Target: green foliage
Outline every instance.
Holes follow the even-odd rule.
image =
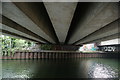
[[[44,44],[39,47],[43,50],[51,50],[52,48],[52,46],[50,45]]]
[[[30,47],[35,43],[28,41],[24,40],[11,37],[2,35],[0,37],[0,43],[2,50],[2,54],[5,55],[9,56],[11,53],[14,54],[14,52],[20,50],[24,50],[24,48]]]

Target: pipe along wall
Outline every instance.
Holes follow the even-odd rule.
[[[74,52],[59,52],[55,51],[57,52],[15,52],[15,53],[13,56],[12,54],[8,56],[9,55],[3,55],[0,59],[6,60],[7,59],[28,59],[26,60],[31,59],[29,60],[33,59],[31,60],[38,59],[51,59],[66,58],[83,58],[81,57],[88,58],[86,57],[95,58],[104,58],[102,57],[109,58],[118,58],[119,54],[118,56],[118,53],[88,53]]]

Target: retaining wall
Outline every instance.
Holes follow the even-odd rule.
[[[65,51],[44,51],[40,52],[15,52],[15,54],[13,55],[8,56],[6,55],[7,56],[3,55],[1,59],[46,59],[44,58],[48,59],[52,59],[63,58],[75,58],[88,57],[92,57],[90,58],[95,57],[93,58],[97,57],[102,58],[104,57],[111,58],[115,57],[116,58],[119,56],[118,53],[83,53],[79,52]]]

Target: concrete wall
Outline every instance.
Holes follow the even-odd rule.
[[[3,55],[1,59],[5,60],[8,59],[32,59],[30,60],[39,59],[57,59],[64,58],[62,59],[75,58],[73,59],[77,58],[75,59],[80,58],[88,58],[86,57],[93,58],[97,58],[95,57],[100,58],[105,58],[103,57],[108,58],[118,58],[119,53],[88,53],[74,52],[66,52],[68,51],[64,52],[56,52],[58,51],[49,52],[45,51],[47,52],[17,52],[12,56],[13,55],[7,56],[8,55]]]

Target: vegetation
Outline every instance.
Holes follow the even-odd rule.
[[[10,53],[13,53],[13,55],[15,51],[24,50],[26,50],[27,47],[30,47],[34,45],[34,43],[30,41],[19,39],[7,36],[1,35],[0,38],[1,43],[2,53],[4,55],[8,55],[9,57]]]
[[[31,51],[30,47],[31,48],[33,49],[36,48],[35,45],[35,43],[30,41],[25,40],[12,37],[8,36],[1,35],[0,38],[0,43],[2,50],[2,55],[7,55],[7,56],[11,55],[11,52],[13,56],[15,52],[16,51]],[[52,46],[50,45],[42,44],[42,46],[41,44],[39,48],[38,46],[39,49],[44,50],[51,50],[52,48]]]
[[[44,44],[39,47],[43,50],[51,50],[52,48],[52,46],[50,45]]]

